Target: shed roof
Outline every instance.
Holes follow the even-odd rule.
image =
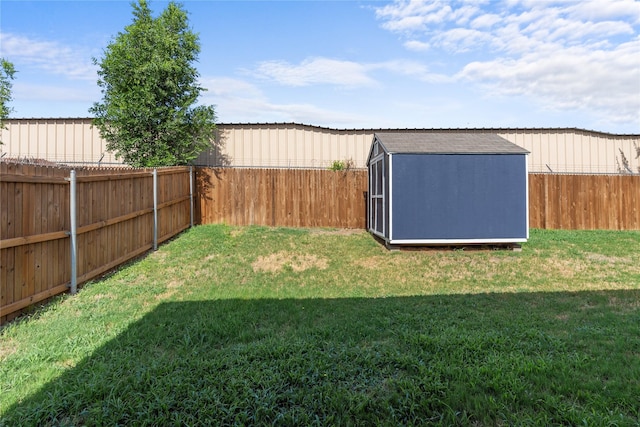
[[[375,137],[389,153],[418,153],[449,154],[528,154],[527,150],[495,134],[483,133],[468,133],[464,132],[456,133],[447,132],[439,133],[407,132],[376,132]]]

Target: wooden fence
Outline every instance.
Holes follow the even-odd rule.
[[[225,223],[233,225],[258,225],[304,227],[366,228],[366,212],[367,170],[338,171],[291,169],[196,169],[196,187],[192,192],[189,168],[158,169],[157,180],[157,232],[154,234],[154,208],[152,170],[128,170],[82,169],[77,171],[77,283],[87,281],[151,249],[157,233],[157,242],[162,242],[187,228],[191,224],[190,193],[194,193],[196,224]],[[0,322],[9,314],[69,289],[71,278],[70,169],[0,163]],[[640,175],[571,175],[529,174],[530,228],[640,230]]]
[[[157,171],[157,196],[154,210],[153,170],[107,169],[82,169],[76,171],[77,283],[85,282],[149,250],[156,244],[172,237],[191,225],[190,168],[163,168]],[[0,322],[8,315],[37,302],[68,290],[72,280],[71,258],[70,169],[9,163],[1,162],[0,168]],[[157,230],[154,234],[154,213],[157,212]]]
[[[334,171],[315,169],[263,169],[197,168],[197,194],[196,209],[199,224],[226,223],[232,225],[257,225],[303,227],[366,228],[366,210],[367,170]]]
[[[601,229],[624,230],[640,230],[640,175],[567,175],[545,174],[529,174],[529,209],[530,227],[549,229]]]
[[[215,169],[199,168],[197,172],[198,193],[196,211],[200,223],[225,223],[233,225],[259,225],[282,226],[366,228],[366,204],[365,195],[368,187],[366,170],[353,170],[346,172],[335,172],[326,170],[266,169]],[[640,175],[575,175],[529,174],[530,228],[578,229],[605,229],[640,230]]]

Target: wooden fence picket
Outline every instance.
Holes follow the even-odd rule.
[[[368,181],[366,170],[335,171],[315,169],[265,169],[197,168],[194,172],[194,223],[199,224],[261,225],[270,226],[352,228],[366,228],[366,196]],[[0,162],[0,321],[28,306],[67,290],[70,282],[70,255],[69,168],[49,167]],[[85,282],[153,248],[153,182],[151,170],[111,169],[81,169],[77,171],[78,283]],[[534,228],[640,230],[640,175],[591,175],[529,174],[529,227]],[[191,225],[190,179],[189,167],[158,169],[158,242],[169,239]]]
[[[0,162],[0,216],[2,220],[0,227],[0,322],[28,306],[68,290],[71,284],[70,213],[69,168],[48,167]],[[81,169],[77,171],[77,283],[83,283],[151,249],[152,245],[152,232],[153,200],[150,170],[117,169]],[[159,241],[167,240],[190,226],[189,167],[158,169],[160,180]]]

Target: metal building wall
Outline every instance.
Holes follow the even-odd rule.
[[[502,137],[530,151],[529,160],[529,171],[534,172],[591,173],[618,173],[622,165],[621,150],[629,163],[632,173],[640,173],[640,160],[637,156],[636,147],[640,147],[640,135],[617,135],[574,129],[559,130],[549,129],[530,129],[528,130],[507,130],[497,133]]]
[[[220,124],[218,128],[219,140],[222,150],[211,150],[197,158],[196,165],[229,165],[239,167],[286,167],[327,168],[335,161],[353,161],[355,167],[364,168],[373,135],[372,130],[338,130],[295,124]],[[221,158],[221,152],[225,157]]]
[[[282,123],[284,124],[222,124],[218,126],[222,151],[213,150],[200,156],[196,163],[200,165],[225,165],[241,167],[327,167],[335,160],[352,160],[356,168],[364,168],[374,133],[383,129],[337,130],[307,125]],[[565,129],[468,129],[469,132],[494,133],[530,151],[528,166],[530,172],[581,173],[619,173],[622,166],[621,150],[628,161],[632,173],[640,173],[640,158],[636,158],[636,147],[640,147],[640,135],[617,135],[569,128]],[[442,129],[425,129],[424,132],[442,132]],[[460,132],[460,129],[448,129],[444,131]],[[400,133],[406,130],[397,128]]]
[[[106,147],[106,142],[100,137],[98,129],[91,126],[91,119],[85,118],[71,118],[69,119],[12,119],[5,122],[6,129],[2,129],[0,140],[4,143],[0,147],[1,157],[18,159],[43,160],[71,164],[112,165],[122,165],[120,161],[116,160],[114,154],[107,152]]]
[[[364,168],[374,133],[380,129],[339,130],[307,125],[287,123],[272,124],[219,124],[217,130],[220,147],[213,147],[198,158],[195,164],[209,166],[326,168],[335,160],[352,160],[356,168]],[[620,149],[628,161],[632,172],[639,173],[640,158],[636,158],[636,147],[640,147],[640,135],[617,135],[577,129],[468,129],[464,131],[495,133],[531,152],[528,158],[530,172],[593,173],[619,173],[622,166]],[[92,127],[90,118],[66,119],[11,119],[5,122],[8,129],[2,130],[0,152],[3,157],[42,159],[70,164],[115,165],[121,164],[113,154],[106,152],[106,143],[100,138],[98,130]],[[460,129],[428,129],[420,131],[428,132],[460,131]]]

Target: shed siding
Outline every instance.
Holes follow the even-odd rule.
[[[526,155],[437,155],[394,154],[392,170],[392,204],[394,208],[391,240],[490,239],[525,239],[527,235],[527,202],[525,189],[527,185],[526,164]]]

